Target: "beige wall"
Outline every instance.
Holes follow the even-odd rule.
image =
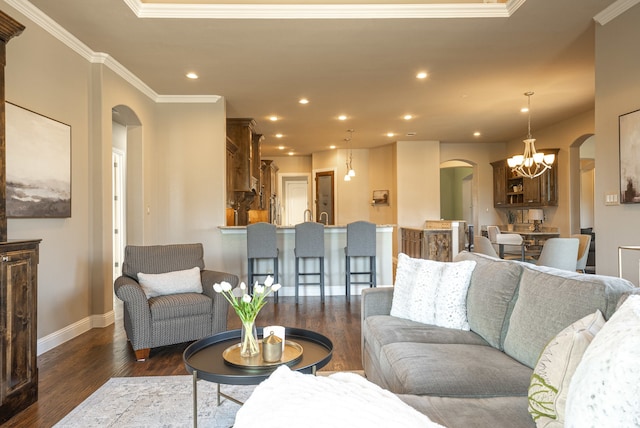
[[[597,273],[608,275],[617,275],[617,247],[621,245],[640,245],[640,204],[626,204],[614,206],[605,206],[604,202],[606,193],[620,193],[618,116],[640,108],[640,58],[635,47],[640,41],[640,5],[636,5],[604,26],[596,25],[596,95],[595,118],[596,140],[595,205],[596,259]],[[626,251],[623,259],[624,277],[639,285],[638,262],[640,253],[636,251]]]
[[[7,46],[6,94],[9,101],[70,125],[72,130],[72,217],[65,219],[11,219],[8,225],[10,239],[41,238],[38,297],[38,338],[61,342],[92,327],[107,325],[113,320],[113,309],[111,190],[112,107],[125,106],[135,114],[141,125],[127,131],[133,141],[128,143],[127,154],[130,170],[136,172],[128,186],[129,199],[138,203],[127,225],[137,244],[197,241],[205,244],[205,264],[219,267],[222,251],[217,226],[224,223],[225,139],[225,111],[223,98],[215,103],[160,103],[141,92],[103,64],[93,63],[70,49],[15,10],[7,7],[5,11],[27,27],[22,35],[12,40]]]
[[[38,295],[38,337],[46,335],[91,315],[91,273],[92,255],[89,220],[91,191],[89,183],[92,171],[88,166],[90,146],[89,113],[90,66],[88,62],[68,49],[5,4],[2,9],[27,27],[23,34],[11,40],[7,46],[7,63],[5,79],[7,100],[23,107],[67,124],[71,126],[71,137],[72,217],[65,219],[9,219],[8,224],[8,239],[41,238]]]

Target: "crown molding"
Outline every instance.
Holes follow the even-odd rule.
[[[639,3],[640,3],[640,0],[618,0],[605,9],[594,17],[594,20],[601,25],[605,25],[628,10],[629,9]]]
[[[215,103],[222,98],[216,95],[204,96],[195,96],[181,95],[173,96],[159,95],[134,74],[108,54],[93,51],[86,45],[28,1],[26,0],[4,0],[4,2],[24,15],[41,28],[50,34],[90,63],[95,63],[104,65],[137,89],[149,98],[155,102],[198,103]]]
[[[478,3],[428,4],[265,4],[187,4],[165,3],[144,3],[140,0],[123,0],[139,18],[224,19],[417,19],[440,18],[483,18],[510,17],[526,0],[510,0],[505,3]]]

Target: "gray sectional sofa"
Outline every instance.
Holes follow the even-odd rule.
[[[364,290],[362,296],[362,351],[365,374],[369,380],[399,395],[404,401],[428,416],[434,421],[450,428],[463,427],[536,427],[528,411],[527,394],[533,369],[543,348],[555,335],[575,321],[599,309],[607,319],[613,314],[622,296],[639,291],[630,282],[618,278],[580,274],[535,266],[519,262],[502,260],[463,251],[454,260],[476,260],[467,296],[467,315],[471,331],[449,329],[423,324],[390,316],[394,288],[381,287]]]

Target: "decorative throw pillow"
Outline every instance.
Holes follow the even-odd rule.
[[[294,426],[309,428],[344,427],[369,427],[444,428],[404,402],[394,394],[369,381],[356,373],[340,372],[328,376],[305,374],[291,370],[287,365],[281,365],[264,381],[257,386],[251,396],[238,411],[233,426],[237,428],[278,428]]]
[[[147,298],[163,295],[192,292],[199,293],[203,292],[201,280],[200,267],[195,267],[190,269],[157,274],[137,273],[138,280]]]
[[[469,330],[466,311],[466,297],[472,273],[476,265],[476,261],[468,260],[457,262],[441,262],[429,260],[411,258],[401,252],[398,256],[398,263],[391,310],[390,315],[419,322],[443,327]]]
[[[571,379],[585,351],[595,336],[605,323],[602,313],[598,310],[594,313],[582,318],[560,332],[545,347],[535,367],[528,393],[529,412],[538,427],[562,427],[564,423],[566,400]]]
[[[610,318],[589,346],[577,368],[570,385],[566,409],[565,426],[569,428],[594,427],[631,427],[640,425],[640,349],[640,295],[631,295]]]

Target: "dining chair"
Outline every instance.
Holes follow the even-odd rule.
[[[252,292],[255,277],[262,277],[273,276],[274,283],[279,283],[278,266],[278,260],[279,250],[277,246],[276,226],[272,224],[264,222],[247,225],[247,248],[248,270],[248,282],[249,292]],[[255,271],[255,268],[261,265],[260,260],[265,259],[271,262],[271,272],[267,266],[264,272]],[[278,302],[278,292],[274,292],[274,301]]]
[[[346,295],[347,301],[350,301],[350,293],[351,285],[362,284],[367,284],[371,287],[376,287],[376,224],[364,221],[357,221],[347,224],[347,245],[345,248],[345,259],[346,273],[345,277],[346,283]],[[351,271],[351,264],[352,258],[368,258],[369,264],[369,270]],[[369,280],[352,281],[352,276],[363,276],[368,275]]]
[[[487,237],[481,236],[474,236],[474,245],[473,252],[476,253],[482,254],[496,258],[499,258],[491,242]]]
[[[550,238],[544,242],[542,250],[536,264],[539,266],[544,266],[571,271],[576,271],[579,243],[579,239],[575,238]]]
[[[579,239],[579,245],[578,254],[577,258],[576,271],[583,273],[585,273],[587,261],[589,255],[589,251],[591,242],[591,235],[583,234],[574,234],[570,237]]]
[[[324,224],[315,222],[305,222],[295,225],[295,245],[294,249],[295,261],[295,298],[296,304],[298,304],[299,286],[304,285],[320,285],[321,302],[324,303],[324,258],[325,247],[324,242]],[[301,272],[301,264],[305,266],[305,259],[318,259],[318,270]],[[314,276],[318,276],[318,282],[300,282],[301,277]]]
[[[522,236],[516,233],[502,234],[498,226],[487,226],[487,232],[489,239],[493,245],[495,251],[496,247],[500,258],[507,259],[515,259],[525,261],[525,245]]]

